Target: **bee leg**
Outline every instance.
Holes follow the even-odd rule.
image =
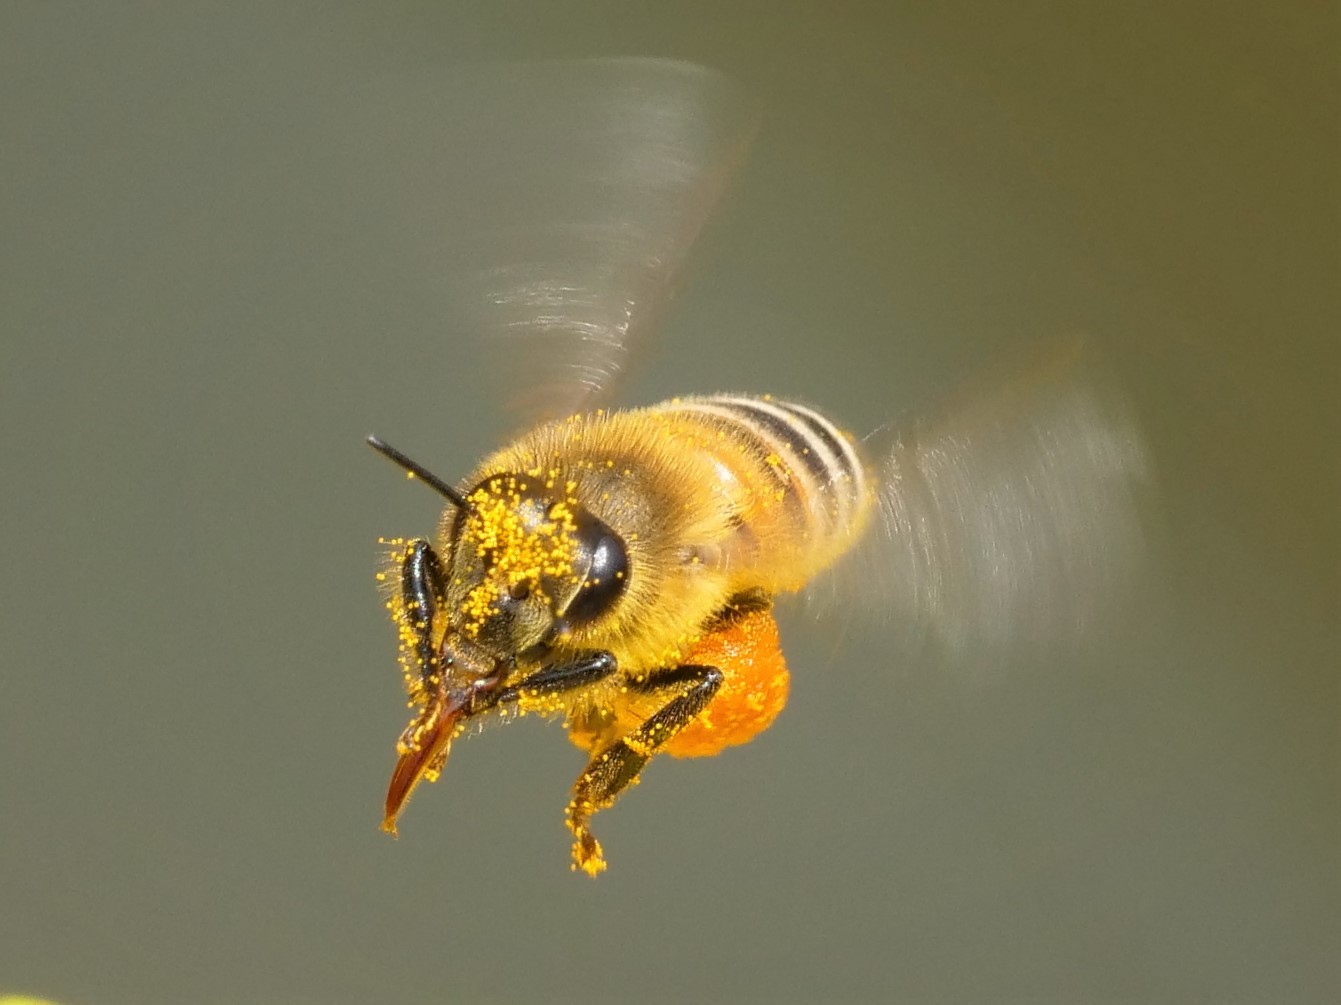
[[[659,748],[675,736],[701,713],[721,686],[724,674],[716,667],[687,664],[654,674],[645,681],[630,685],[643,690],[689,686],[634,730],[595,756],[576,782],[566,811],[567,824],[574,837],[573,855],[574,865],[594,877],[606,867],[601,848],[589,829],[589,820],[594,813],[610,806],[627,787],[635,782],[639,773]]]
[[[438,660],[432,641],[432,626],[435,614],[445,603],[445,587],[442,566],[435,552],[427,540],[417,538],[407,546],[401,565],[401,593],[407,621],[414,638],[414,656],[421,675],[427,678],[437,667]]]
[[[549,697],[585,687],[604,679],[614,672],[618,665],[613,655],[607,651],[599,650],[568,663],[555,665],[539,670],[513,685],[500,689],[494,697],[494,702],[498,704]]]

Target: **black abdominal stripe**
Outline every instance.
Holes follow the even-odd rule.
[[[756,443],[758,458],[776,458],[779,466],[761,459],[761,466],[777,480],[785,498],[793,500],[809,524],[806,528],[819,539],[848,533],[854,521],[863,515],[868,491],[867,476],[862,460],[846,435],[824,416],[804,405],[770,399],[736,395],[720,395],[701,398],[685,398],[664,407],[669,411],[697,413],[711,417],[713,423],[730,431],[735,442]]]

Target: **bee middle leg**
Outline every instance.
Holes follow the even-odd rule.
[[[634,730],[596,755],[576,781],[566,814],[568,826],[574,837],[573,856],[574,866],[594,877],[606,867],[601,847],[590,831],[589,820],[594,813],[612,805],[661,746],[673,738],[702,712],[722,685],[723,673],[715,667],[687,664],[653,674],[644,681],[629,686],[652,691],[674,689],[680,692]]]

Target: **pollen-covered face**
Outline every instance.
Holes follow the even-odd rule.
[[[623,542],[603,523],[585,510],[573,495],[574,485],[518,474],[491,475],[467,496],[468,509],[457,516],[447,588],[449,622],[447,645],[477,646],[501,662],[559,644],[575,625],[587,623],[606,612],[623,591],[629,573]]]

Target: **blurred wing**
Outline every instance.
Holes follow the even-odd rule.
[[[1144,550],[1151,481],[1144,450],[1134,423],[1117,389],[1102,377],[1086,344],[1076,340],[995,370],[961,389],[933,413],[898,423],[868,441],[880,481],[877,526],[827,588],[839,598],[859,596],[867,607],[898,619],[915,649],[931,644],[952,654],[1026,652],[1077,644],[1117,607]]]
[[[418,225],[440,228],[433,257],[447,287],[446,322],[484,344],[486,357],[498,362],[500,389],[508,407],[525,419],[551,418],[592,407],[597,395],[625,371],[629,354],[649,333],[671,293],[673,279],[746,148],[755,122],[737,93],[724,78],[703,68],[664,60],[619,59],[475,67],[454,74],[424,111],[389,111],[423,119],[416,128],[434,133],[419,143],[396,144],[426,162],[409,166],[413,191],[430,190],[416,174],[427,171],[441,180]]]

